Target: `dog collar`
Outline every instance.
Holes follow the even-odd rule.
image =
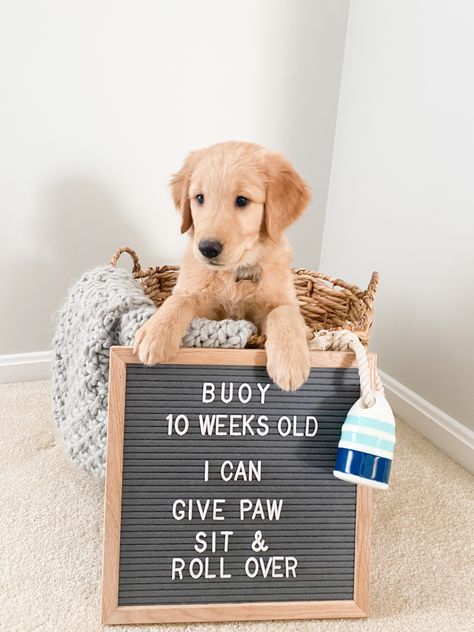
[[[235,281],[238,282],[244,280],[248,280],[254,283],[256,283],[260,280],[262,271],[261,266],[257,264],[251,265],[245,265],[238,267],[235,273]]]

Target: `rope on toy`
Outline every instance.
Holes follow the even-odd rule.
[[[309,344],[310,348],[323,351],[327,350],[342,351],[352,350],[355,353],[358,366],[362,397],[365,407],[370,408],[376,403],[375,394],[371,384],[371,378],[366,349],[365,348],[356,334],[348,330],[338,330],[334,331],[322,330],[315,334]],[[375,391],[384,394],[383,386],[378,374],[376,374],[375,383]]]

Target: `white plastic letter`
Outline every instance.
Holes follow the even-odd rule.
[[[205,403],[211,403],[214,401],[215,397],[215,385],[212,383],[204,382],[203,384],[202,397],[202,402]]]
[[[178,499],[174,501],[172,511],[173,518],[178,521],[183,519],[185,516],[185,501],[181,499]],[[177,508],[181,507],[181,509]]]
[[[179,579],[181,580],[183,579],[183,575],[182,571],[185,566],[185,561],[181,558],[173,558],[172,561],[172,581],[174,581],[176,577],[176,575],[179,575]]]
[[[257,387],[259,388],[261,395],[261,404],[265,404],[265,398],[266,392],[270,387],[270,383],[266,384],[263,388],[262,385],[259,383],[257,383]]]
[[[239,388],[238,393],[238,397],[241,403],[245,404],[249,402],[252,396],[252,390],[249,384],[245,383],[242,383]],[[244,395],[244,391],[246,391],[246,395]]]
[[[203,553],[207,548],[206,536],[206,532],[202,531],[199,531],[196,535],[195,537],[197,544],[194,545],[194,548],[197,553]]]

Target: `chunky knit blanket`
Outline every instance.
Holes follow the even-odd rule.
[[[54,353],[53,370],[53,402],[54,416],[63,445],[72,459],[78,466],[99,477],[104,477],[106,449],[109,348],[114,345],[132,345],[136,331],[156,310],[155,305],[145,295],[139,283],[125,270],[106,265],[87,272],[71,289],[64,305],[59,313],[53,344]],[[252,323],[245,321],[195,319],[191,324],[183,340],[183,346],[240,348],[245,347],[248,338],[257,331]]]

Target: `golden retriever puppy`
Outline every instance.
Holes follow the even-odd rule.
[[[181,232],[190,236],[181,264],[178,281],[171,295],[152,318],[138,330],[135,341],[135,351],[144,364],[153,364],[172,360],[193,317],[247,319],[255,323],[261,332],[266,334],[267,372],[275,383],[285,390],[296,390],[306,381],[310,368],[310,358],[307,343],[307,329],[299,309],[290,268],[292,251],[283,231],[303,212],[310,199],[309,187],[282,156],[255,144],[243,142],[226,142],[190,153],[178,173],[172,177],[171,186],[174,202],[182,217]]]

